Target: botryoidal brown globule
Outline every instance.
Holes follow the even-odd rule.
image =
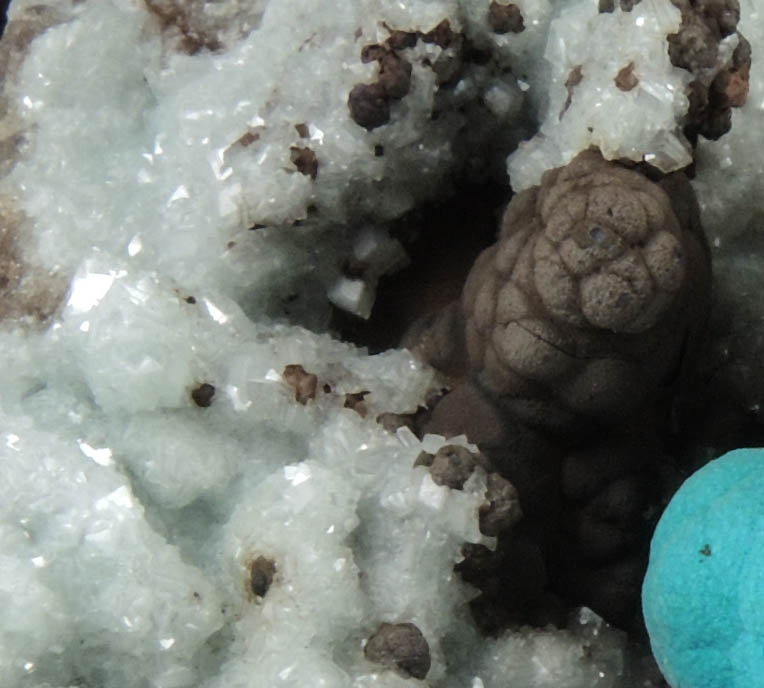
[[[603,159],[597,151],[585,151],[564,167],[545,172],[540,185],[516,194],[505,212],[497,242],[480,255],[471,270],[459,302],[423,327],[414,330],[404,343],[444,372],[465,371],[468,383],[494,407],[501,418],[509,416],[527,426],[564,434],[584,423],[606,425],[620,422],[675,383],[705,324],[710,288],[710,256],[699,224],[697,204],[689,183],[681,172],[654,183],[638,171]]]

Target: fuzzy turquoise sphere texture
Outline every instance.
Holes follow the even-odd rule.
[[[666,678],[673,688],[764,688],[764,449],[739,449],[711,462],[691,476],[676,493],[660,520],[651,543],[650,562],[642,590],[644,615],[654,654]]]

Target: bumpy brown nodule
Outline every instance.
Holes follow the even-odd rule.
[[[480,523],[499,538],[495,553],[468,548],[458,571],[482,591],[471,607],[481,628],[494,633],[507,624],[554,620],[556,596],[587,606],[621,626],[639,628],[639,591],[645,567],[650,525],[644,514],[658,511],[664,488],[646,461],[660,452],[647,446],[643,433],[661,414],[651,403],[670,396],[698,346],[706,319],[710,287],[710,256],[699,224],[697,203],[687,178],[679,172],[656,183],[632,167],[605,161],[597,151],[584,151],[565,167],[547,172],[538,186],[515,195],[505,213],[497,242],[477,257],[459,301],[413,326],[402,343],[445,374],[452,388],[432,409],[421,430],[450,436],[465,433],[517,495],[524,517],[500,523],[494,534],[489,520]],[[648,405],[653,412],[647,420],[638,420]]]
[[[473,382],[507,415],[534,427],[564,431],[586,420],[606,424],[622,420],[678,378],[684,356],[695,343],[705,321],[710,281],[709,255],[697,220],[697,207],[690,185],[682,175],[675,175],[655,184],[637,171],[603,159],[597,151],[585,151],[564,167],[546,172],[540,184],[517,195],[506,210],[498,242],[481,253],[469,275],[457,314],[445,314],[420,336],[420,341],[446,340],[441,331],[447,319],[454,339],[463,335],[465,360]]]

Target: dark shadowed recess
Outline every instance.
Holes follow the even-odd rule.
[[[0,37],[2,37],[7,21],[7,10],[11,0],[0,0]]]
[[[371,354],[398,346],[405,331],[419,317],[435,311],[459,297],[468,272],[478,254],[495,241],[501,215],[512,194],[508,185],[493,180],[479,183],[455,180],[451,186],[458,190],[455,194],[436,200],[414,209],[392,224],[391,234],[402,242],[410,257],[410,265],[397,273],[383,277],[379,282],[375,304],[370,318],[365,320],[334,308],[331,330],[340,338],[368,348]]]

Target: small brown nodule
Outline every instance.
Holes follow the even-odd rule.
[[[250,589],[257,597],[264,597],[268,591],[273,581],[276,570],[276,566],[274,561],[263,556],[258,556],[252,563],[250,567]]]
[[[301,138],[309,138],[309,126],[305,123],[299,123],[295,125],[296,131]]]
[[[420,680],[425,678],[430,668],[431,662],[429,646],[423,635],[417,626],[411,623],[382,623],[376,633],[369,638],[364,649],[364,654],[368,660],[397,670],[406,677],[410,676]]]
[[[437,451],[430,466],[430,471],[432,479],[436,484],[454,489],[461,489],[474,470],[476,461],[470,451],[463,447],[456,445],[445,445]]]
[[[394,99],[401,99],[409,92],[411,81],[412,66],[410,62],[397,56],[394,52],[388,52],[379,58],[380,69],[378,83],[382,85],[388,97]]]
[[[384,46],[377,44],[371,44],[363,47],[360,55],[362,63],[368,63],[376,60],[380,60],[383,56],[389,52]]]
[[[189,296],[185,298],[186,303],[193,305],[197,303],[197,302],[194,296]]]
[[[209,407],[211,405],[215,392],[215,387],[208,383],[203,383],[191,391],[191,396],[196,405],[203,408]]]
[[[295,390],[295,400],[299,403],[303,405],[307,404],[307,401],[315,398],[316,394],[318,378],[315,374],[308,373],[301,364],[290,364],[285,367],[282,375],[287,383]]]
[[[370,130],[388,123],[390,119],[390,108],[389,99],[384,87],[378,83],[371,84],[356,84],[348,95],[348,105],[351,118],[360,126]]]
[[[425,43],[434,43],[440,47],[445,49],[453,42],[457,39],[458,35],[452,30],[448,19],[443,19],[434,29],[420,36]]]
[[[418,38],[417,32],[409,32],[401,30],[392,30],[386,42],[389,48],[396,50],[400,50],[413,47],[416,45]]]
[[[488,22],[494,32],[498,34],[505,34],[509,32],[516,33],[521,33],[524,29],[524,20],[519,7],[515,4],[502,4],[494,0],[489,6],[488,15]]]
[[[633,74],[634,67],[634,63],[629,61],[629,64],[622,68],[615,77],[615,85],[621,90],[627,92],[633,89],[639,83],[639,79]]]
[[[307,147],[291,147],[291,159],[301,174],[312,177],[310,179],[316,179],[319,165],[315,152],[311,149]]]
[[[362,417],[366,417],[368,410],[364,400],[365,396],[369,393],[367,389],[356,393],[349,393],[345,395],[345,399],[343,407],[351,409],[358,413]]]
[[[245,148],[260,138],[260,134],[256,132],[248,131],[239,138],[236,143]]]

